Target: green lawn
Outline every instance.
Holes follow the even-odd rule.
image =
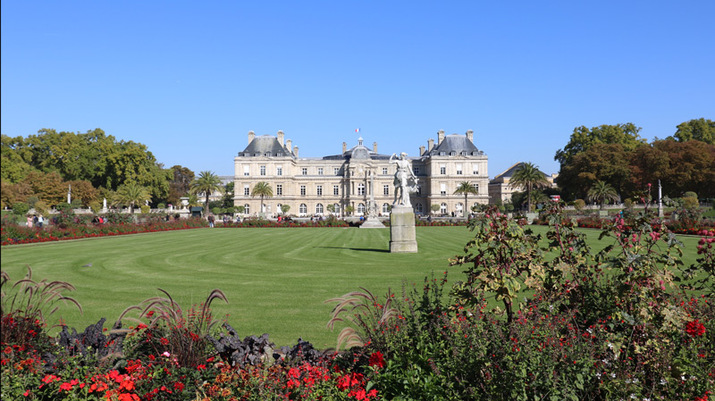
[[[70,294],[85,308],[82,316],[68,305],[55,315],[79,331],[103,317],[111,324],[125,308],[153,296],[161,295],[157,288],[166,289],[183,308],[202,302],[212,289],[219,288],[227,294],[230,304],[214,303],[215,316],[230,315],[228,320],[242,336],[269,333],[272,341],[279,345],[291,345],[300,337],[321,348],[334,346],[337,333],[328,331],[325,327],[332,305],[323,301],[364,287],[381,296],[390,287],[399,292],[403,282],[419,283],[433,271],[438,275],[448,269],[448,258],[462,252],[464,244],[474,235],[464,227],[417,227],[418,254],[389,254],[389,229],[327,228],[199,229],[3,247],[1,266],[14,281],[24,276],[27,264],[32,267],[35,279],[62,280],[74,285],[78,290]],[[684,238],[687,264],[695,260],[696,238]],[[600,247],[596,240],[599,230],[586,230],[592,243]],[[460,279],[462,268],[453,268],[452,279]],[[545,227],[533,227],[537,232],[545,232]]]

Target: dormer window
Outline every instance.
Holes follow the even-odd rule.
[[[456,152],[455,151],[451,151],[450,154],[450,156],[456,156]]]

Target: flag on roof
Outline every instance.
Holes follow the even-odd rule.
[[[356,131],[354,132],[359,133],[360,132],[360,128],[358,128],[354,130]]]

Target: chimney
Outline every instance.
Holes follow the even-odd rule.
[[[284,144],[284,134],[282,130],[279,130],[277,133],[277,139],[280,145],[283,146]]]
[[[471,142],[473,142],[473,130],[468,130],[466,133],[466,135],[467,139]]]
[[[343,142],[342,145],[342,153],[345,153],[347,150],[347,146],[346,142]]]
[[[445,130],[439,130],[438,132],[438,136],[437,145],[441,144],[443,141],[445,136],[444,131]]]
[[[420,146],[419,149],[419,154],[420,156],[424,155],[425,151],[425,147],[424,146]]]
[[[373,145],[373,152],[376,153],[378,152],[377,142],[374,142]]]
[[[293,149],[293,152],[296,158],[299,156],[299,149],[296,145]]]
[[[289,150],[287,151],[291,151],[292,147],[292,140],[288,139],[286,142],[286,146],[285,147]]]
[[[431,152],[434,146],[434,140],[430,138],[429,140],[428,138],[428,146],[427,151],[430,152]]]
[[[255,138],[255,133],[253,131],[249,131],[248,134],[248,144],[252,143],[252,142]]]

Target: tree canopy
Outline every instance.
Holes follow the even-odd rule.
[[[627,124],[603,125],[596,127],[588,128],[584,126],[576,127],[571,135],[570,139],[566,146],[556,152],[554,159],[560,162],[562,167],[566,164],[570,163],[576,155],[586,151],[596,144],[619,144],[627,151],[631,151],[642,145],[647,143],[646,139],[640,137],[639,133],[642,129],[636,126],[632,123],[625,123]]]
[[[515,171],[509,181],[510,185],[524,189],[527,193],[528,210],[531,211],[532,207],[532,198],[531,194],[534,189],[547,186],[549,184],[544,173],[539,170],[537,166],[530,162],[522,163],[518,170]]]
[[[131,141],[119,141],[99,128],[82,133],[75,133],[43,128],[37,134],[26,137],[10,137],[2,134],[2,168],[0,175],[4,188],[12,193],[3,196],[3,204],[12,206],[11,202],[22,201],[29,196],[36,196],[54,206],[63,200],[70,182],[84,191],[81,197],[82,203],[86,205],[99,197],[99,193],[109,193],[116,190],[125,183],[134,182],[148,189],[152,198],[157,202],[165,202],[169,196],[173,174],[171,169],[164,169],[145,145]],[[27,194],[25,184],[32,188],[32,193]],[[80,182],[90,185],[95,191],[90,191],[88,187]],[[191,179],[194,174],[187,169],[186,174],[191,173]],[[61,191],[54,186],[64,187]]]
[[[707,119],[701,118],[699,119],[694,119],[680,124],[676,127],[677,129],[674,135],[675,139],[682,143],[690,140],[697,140],[711,145],[715,144],[715,121]]]
[[[201,171],[199,177],[194,180],[191,185],[191,192],[196,195],[204,194],[205,196],[204,210],[208,213],[209,198],[212,193],[218,191],[223,193],[223,188],[221,180],[217,175],[210,171]]]
[[[464,198],[463,217],[466,218],[468,214],[468,195],[471,194],[478,195],[478,191],[472,183],[465,181],[460,183],[458,187],[453,194],[463,194]]]
[[[715,124],[710,120],[701,118],[679,124],[676,134],[664,140],[655,139],[650,145],[638,136],[640,129],[630,123],[613,126],[601,126],[590,129],[579,127],[575,129],[568,144],[556,153],[555,159],[562,163],[557,182],[566,199],[586,198],[588,194],[588,190],[601,180],[613,187],[615,191],[625,198],[635,196],[643,192],[649,184],[654,185],[660,180],[663,186],[663,194],[673,198],[680,197],[685,191],[694,191],[705,197],[715,197],[715,146],[712,142]]]

